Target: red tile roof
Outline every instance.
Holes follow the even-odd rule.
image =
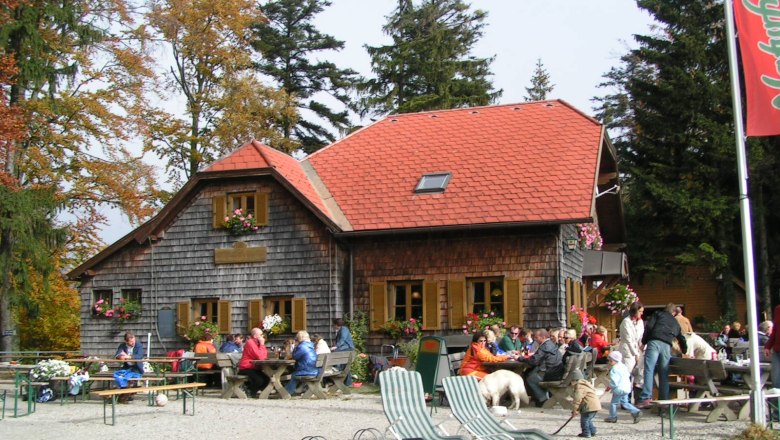
[[[508,223],[565,223],[592,217],[593,197],[602,132],[601,125],[561,100],[397,115],[385,118],[307,157],[355,231]],[[414,190],[421,176],[433,172],[452,172],[452,177],[444,193],[415,194]]]
[[[280,151],[267,146],[257,141],[253,140],[224,157],[216,161],[204,170],[205,173],[223,171],[270,168],[276,171],[306,199],[329,218],[331,216],[325,204],[314,188],[304,172],[300,162],[292,157]]]

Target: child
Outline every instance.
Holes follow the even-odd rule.
[[[578,370],[573,373],[574,383],[574,391],[572,417],[580,413],[581,417],[580,422],[582,431],[577,437],[589,438],[596,436],[597,431],[593,423],[596,414],[602,407],[591,382],[583,379],[582,373]]]
[[[613,351],[608,355],[608,360],[611,367],[609,374],[609,386],[607,389],[612,391],[612,396],[609,415],[604,421],[608,423],[616,423],[618,406],[621,405],[625,409],[630,411],[633,417],[633,423],[639,423],[642,412],[629,402],[629,398],[632,388],[630,374],[626,365],[622,363],[622,354],[618,351]]]

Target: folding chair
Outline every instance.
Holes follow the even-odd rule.
[[[453,416],[462,424],[461,429],[465,428],[469,433],[479,439],[485,438],[543,440],[551,438],[535,429],[518,430],[506,420],[497,421],[488,409],[480,392],[476,376],[451,376],[443,379],[443,385]]]
[[[424,395],[421,377],[418,372],[401,370],[389,370],[379,373],[381,396],[384,412],[390,424],[384,434],[391,433],[393,438],[398,439],[422,438],[428,440],[464,440],[468,438],[459,435],[449,436],[440,425],[434,425],[425,405]]]

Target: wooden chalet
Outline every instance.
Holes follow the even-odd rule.
[[[142,302],[142,318],[124,324],[142,337],[152,332],[154,352],[185,345],[179,334],[194,320],[203,317],[217,324],[221,333],[245,333],[267,314],[278,313],[291,321],[291,332],[303,329],[332,338],[332,319],[357,311],[366,312],[370,322],[369,346],[373,352],[386,340],[379,328],[390,319],[421,318],[426,333],[460,333],[467,312],[494,310],[511,323],[535,328],[565,325],[571,304],[584,304],[583,271],[586,255],[579,249],[575,224],[597,222],[608,251],[620,252],[625,241],[615,152],[602,125],[560,100],[389,116],[299,161],[253,140],[197,173],[155,217],[72,271],[69,278],[79,281],[82,303],[82,350],[92,353],[113,350],[119,340],[116,320],[93,316],[93,305],[101,298],[115,303],[124,297]],[[255,232],[235,237],[222,227],[226,215],[238,208],[252,212],[262,226]]]

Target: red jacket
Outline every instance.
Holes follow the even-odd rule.
[[[239,370],[250,369],[256,368],[252,362],[254,360],[264,360],[268,359],[267,349],[266,349],[265,345],[261,345],[253,338],[249,338],[243,348],[243,354],[238,366]]]
[[[599,358],[604,356],[604,350],[610,346],[605,336],[599,333],[594,333],[591,337],[589,344],[592,347],[597,350]]]

